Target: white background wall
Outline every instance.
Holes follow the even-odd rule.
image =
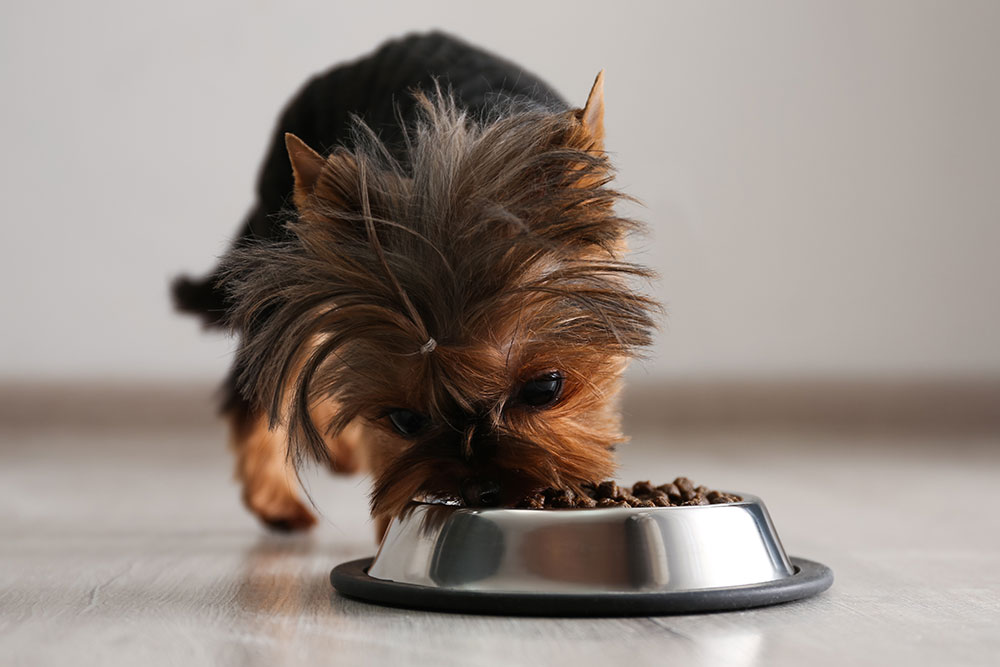
[[[251,200],[252,184],[277,112],[307,76],[411,29],[442,27],[510,57],[546,78],[575,103],[582,103],[595,72],[606,66],[608,142],[621,168],[621,186],[644,200],[652,234],[634,245],[663,275],[656,289],[671,311],[652,360],[637,372],[662,377],[987,374],[1000,372],[1000,3],[990,2],[538,2],[202,2],[6,2],[0,10],[0,214],[2,221],[0,377],[210,378],[223,373],[230,343],[200,334],[194,321],[171,314],[166,289],[170,276],[183,271],[202,273],[225,247]]]

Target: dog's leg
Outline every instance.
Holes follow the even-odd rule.
[[[300,499],[294,466],[287,455],[288,433],[281,425],[269,429],[267,416],[254,410],[236,389],[235,370],[227,378],[223,411],[229,419],[232,445],[237,457],[236,476],[241,483],[244,504],[266,525],[276,530],[291,531],[308,530],[317,521]],[[352,474],[368,467],[367,452],[364,446],[363,427],[360,422],[353,422],[337,435],[326,437],[331,471],[338,474]],[[322,401],[310,411],[310,419],[321,428],[330,423],[336,412],[336,405]]]
[[[268,429],[267,417],[238,409],[229,412],[232,442],[237,458],[236,474],[242,485],[243,502],[264,524],[273,529],[283,531],[300,531],[309,529],[316,523],[316,519],[299,498],[295,472],[287,456],[287,435],[282,428]]]

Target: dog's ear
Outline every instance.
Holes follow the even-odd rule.
[[[295,179],[296,188],[312,189],[325,161],[323,157],[311,148],[301,139],[289,132],[285,132],[285,142]]]
[[[578,187],[594,187],[605,181],[609,170],[604,149],[604,70],[601,70],[596,77],[584,107],[569,111],[570,129],[563,137],[562,141],[566,147],[591,154],[595,159],[605,161],[584,166],[580,164],[574,175],[573,184]]]
[[[591,148],[597,150],[603,150],[604,140],[604,70],[602,69],[598,74],[591,89],[584,108],[577,112],[577,117],[585,131],[589,136],[592,142]]]
[[[325,162],[324,158],[311,148],[302,140],[292,133],[285,133],[285,142],[294,177],[294,184],[293,199],[296,206],[301,212],[308,198],[313,192]]]
[[[357,204],[357,165],[352,155],[344,149],[336,150],[325,159],[294,134],[285,133],[285,141],[294,177],[293,201],[301,216],[310,218],[310,211],[322,203],[328,212],[329,205],[345,210],[352,210]]]

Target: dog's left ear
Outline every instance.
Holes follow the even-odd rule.
[[[600,70],[595,80],[584,107],[576,112],[576,116],[591,144],[587,149],[602,151],[604,146],[604,70]]]

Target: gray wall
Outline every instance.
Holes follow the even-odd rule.
[[[658,377],[869,375],[960,375],[1000,373],[999,230],[1000,4],[989,2],[521,2],[341,3],[243,2],[6,3],[0,13],[0,129],[0,208],[3,218],[1,377],[208,378],[223,372],[229,341],[201,335],[195,322],[171,314],[166,294],[167,279],[179,271],[203,272],[223,249],[250,202],[252,183],[277,111],[308,74],[364,53],[386,37],[415,29],[442,27],[515,59],[549,80],[574,102],[582,103],[596,71],[607,67],[608,142],[621,168],[621,186],[645,201],[651,234],[633,247],[663,274],[655,289],[671,311],[652,359],[633,371]]]

